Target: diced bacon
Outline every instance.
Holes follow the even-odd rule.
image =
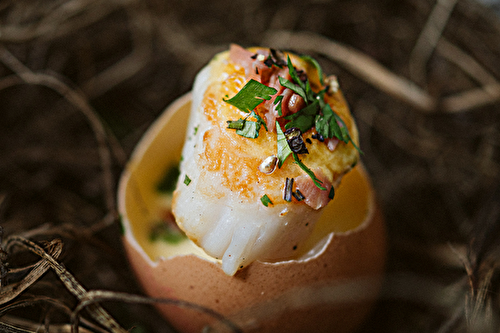
[[[291,79],[288,68],[285,66],[282,68],[275,66],[268,67],[264,61],[270,55],[263,50],[258,50],[255,54],[236,44],[231,44],[229,54],[230,60],[245,69],[245,75],[247,80],[253,79],[270,87],[275,88],[278,92],[269,100],[262,103],[267,112],[265,114],[267,128],[272,133],[275,129],[275,123],[277,118],[284,117],[291,113],[295,113],[303,107],[304,102],[301,97],[298,97],[299,101],[295,101],[291,109],[289,109],[290,100],[295,93],[288,88],[283,87],[279,81],[279,76],[289,80]],[[276,98],[281,95],[283,96],[281,104],[281,115],[278,114],[277,106],[275,103]]]
[[[254,60],[250,57],[252,57],[253,53],[242,47],[236,44],[231,44],[230,46],[229,57],[233,62],[239,65],[244,68],[248,67],[249,64]]]
[[[262,59],[266,59],[269,54],[265,54],[263,50],[258,50],[257,55],[236,44],[231,44],[229,54],[230,59],[235,63],[245,69],[245,75],[248,80],[253,79],[261,83],[266,84],[269,82],[270,78],[273,73],[274,69],[267,66]],[[263,56],[259,59],[258,55]]]
[[[318,179],[322,181],[322,186],[326,188],[326,190],[322,190],[316,186],[311,178],[307,175],[302,175],[295,178],[295,182],[296,186],[305,197],[304,202],[313,209],[317,210],[327,205],[331,199],[329,198],[329,194],[332,186],[331,182],[327,180],[320,170],[314,170],[314,173]]]

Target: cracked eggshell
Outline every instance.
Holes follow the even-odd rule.
[[[124,231],[123,242],[131,265],[145,292],[152,297],[180,300],[201,306],[204,310],[187,306],[158,304],[158,309],[179,332],[200,332],[209,325],[215,331],[232,332],[229,322],[246,332],[349,332],[357,328],[370,311],[381,286],[386,253],[386,237],[383,219],[367,174],[360,164],[344,177],[335,198],[325,211],[309,241],[308,251],[296,255],[297,259],[271,263],[255,262],[231,276],[224,274],[218,261],[209,257],[199,248],[189,241],[173,246],[165,246],[151,243],[148,236],[148,229],[159,206],[155,186],[167,168],[179,162],[190,110],[191,95],[187,94],[174,102],[152,126],[137,146],[121,178],[118,193],[118,203]],[[221,321],[216,315],[221,315],[226,321]]]

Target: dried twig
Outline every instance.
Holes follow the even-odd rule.
[[[2,288],[0,291],[0,304],[4,304],[12,300],[18,296],[28,288],[40,278],[50,267],[50,263],[45,259],[43,259],[33,266],[33,268],[25,278],[21,282],[4,286]],[[62,241],[56,240],[46,245],[50,250],[47,255],[52,258],[57,259],[61,253],[62,249]],[[8,251],[9,247],[7,245],[6,250]]]
[[[431,55],[439,39],[458,0],[437,0],[437,1],[432,11],[427,20],[426,24],[422,30],[414,48],[410,56],[409,66],[411,78],[418,82],[423,82],[425,77],[427,62]]]
[[[78,314],[79,312],[97,302],[108,301],[121,301],[130,303],[153,304],[157,303],[174,305],[179,307],[192,309],[206,314],[212,317],[235,333],[243,332],[240,328],[231,321],[212,309],[188,302],[176,299],[170,299],[146,297],[142,296],[123,293],[98,290],[88,291],[85,297],[81,298],[79,303],[73,312],[71,317],[71,321],[74,328],[73,332],[77,331],[78,319]]]
[[[41,73],[35,73],[25,66],[16,58],[2,45],[0,45],[0,60],[20,77],[25,83],[45,86],[57,92],[83,113],[89,122],[93,130],[98,143],[98,149],[100,157],[104,185],[106,208],[111,212],[116,212],[114,193],[114,178],[111,170],[112,162],[109,150],[107,146],[107,135],[102,123],[93,109],[83,94],[76,90],[70,88],[59,79],[52,75]],[[8,83],[16,84],[13,79]]]
[[[420,110],[426,112],[430,112],[434,110],[436,106],[436,101],[426,92],[410,81],[402,77],[397,75],[384,67],[372,58],[352,48],[314,33],[306,32],[274,31],[268,33],[264,39],[264,43],[277,48],[293,48],[301,51],[312,52],[323,55],[334,61],[339,63],[347,69],[360,77],[377,88],[393,96],[410,104]]]
[[[489,85],[479,88],[475,88],[446,97],[441,102],[441,106],[444,112],[457,113],[472,110],[476,108],[492,104],[500,101],[500,84],[492,84],[494,85]]]
[[[81,299],[86,296],[87,290],[74,278],[72,274],[68,271],[51,256],[35,243],[24,238],[14,236],[7,238],[5,248],[7,252],[15,245],[21,246],[36,254],[45,260],[55,272],[58,276],[60,280],[64,285],[77,299]],[[91,316],[99,323],[113,332],[122,333],[126,332],[102,307],[97,304],[93,304],[86,308]]]
[[[45,9],[46,11],[42,20],[26,24],[20,24],[0,25],[0,42],[21,43],[27,42],[36,38],[43,38],[47,40],[58,38],[64,35],[69,35],[73,33],[77,30],[90,25],[101,20],[111,13],[120,8],[120,3],[116,1],[88,0],[72,0],[65,2],[56,2],[55,6],[51,4],[47,4]]]
[[[145,67],[149,60],[152,52],[151,46],[152,44],[152,27],[148,19],[144,20],[140,12],[144,11],[144,5],[137,1],[133,1],[133,3],[124,7],[128,15],[128,24],[132,27],[129,29],[134,46],[130,54],[124,57],[110,67],[98,73],[98,74],[82,84],[82,89],[90,99],[102,95],[113,88],[120,83],[131,77]]]

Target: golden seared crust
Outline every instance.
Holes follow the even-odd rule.
[[[227,52],[217,56],[211,65],[213,75],[216,79],[211,80],[203,98],[202,107],[206,120],[211,123],[210,129],[203,134],[204,151],[201,157],[201,165],[208,171],[217,173],[221,180],[222,185],[243,200],[255,200],[266,194],[273,203],[283,203],[283,186],[286,178],[295,178],[305,173],[290,157],[285,161],[284,165],[270,174],[259,172],[258,168],[264,159],[271,155],[276,155],[277,149],[277,136],[275,131],[269,133],[262,126],[257,139],[251,139],[238,135],[233,129],[228,129],[226,121],[244,118],[249,115],[222,100],[236,95],[247,82],[244,68],[232,62]],[[352,143],[339,142],[333,152],[328,149],[326,143],[313,139],[314,128],[303,134],[304,139],[310,139],[310,143],[306,144],[310,154],[301,154],[300,158],[306,166],[312,170],[320,170],[331,183],[336,184],[340,176],[349,171],[358,159],[358,152]],[[327,101],[335,112],[340,116],[345,123],[354,142],[358,145],[358,134],[355,124],[340,90],[327,95]],[[308,63],[293,54],[289,54],[293,64],[299,69],[306,71],[312,87],[317,93],[321,88],[316,69]],[[254,110],[263,118],[267,110],[261,105]],[[251,52],[256,52],[258,48],[252,48]],[[303,204],[295,200],[294,204]]]

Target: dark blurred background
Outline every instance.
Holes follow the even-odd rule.
[[[339,0],[269,1],[141,0],[1,0],[0,5],[0,223],[5,247],[9,237],[20,236],[43,242],[61,238],[64,246],[58,259],[87,290],[105,290],[141,294],[122,251],[115,202],[116,183],[130,153],[141,136],[171,101],[189,91],[196,72],[216,53],[235,43],[245,46],[260,45],[306,53],[317,58],[325,72],[336,75],[359,126],[363,161],[370,173],[386,216],[389,238],[388,274],[381,298],[361,332],[499,332],[500,198],[500,22],[498,2],[479,3],[471,0]],[[0,320],[39,332],[66,328],[78,300],[67,290],[53,270],[30,282],[31,288],[8,299],[9,286],[22,280],[38,258],[19,246],[1,250],[2,280]],[[122,326],[135,332],[166,332],[165,323],[149,306],[121,301],[102,304]]]

